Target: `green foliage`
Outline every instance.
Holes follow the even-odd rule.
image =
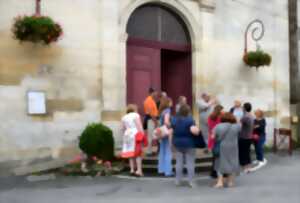
[[[249,52],[245,55],[244,55],[243,59],[245,63],[246,64],[251,67],[269,66],[270,65],[272,61],[272,57],[267,53],[264,52],[260,50],[256,50],[258,51],[253,51]]]
[[[300,149],[300,140],[293,140],[293,145],[294,149]]]
[[[62,35],[63,31],[60,25],[54,22],[50,17],[44,16],[21,16],[16,18],[12,28],[12,31],[15,38],[21,42],[28,41],[28,42],[39,43],[41,42],[48,45],[49,44],[58,40],[61,35]]]
[[[74,164],[70,164],[63,167],[57,170],[55,173],[64,175],[65,176],[93,176],[91,177],[98,176],[109,176],[122,173],[124,171],[126,163],[122,162],[117,161],[119,162],[114,162],[113,161],[111,169],[102,164],[99,164],[95,163],[87,167],[87,171],[86,172],[82,171],[80,163]]]
[[[80,149],[90,157],[95,156],[100,159],[105,160],[112,160],[114,157],[114,140],[112,130],[107,127],[104,125],[100,123],[93,123],[88,125],[82,133],[80,137],[80,140],[79,145]]]
[[[273,148],[273,146],[267,145],[265,145],[264,148],[264,152],[266,153],[270,153],[274,151]]]

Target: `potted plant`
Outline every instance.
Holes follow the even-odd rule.
[[[259,49],[255,51],[251,51],[244,54],[243,59],[244,63],[249,66],[251,67],[255,67],[257,68],[263,66],[269,66],[271,64],[272,60],[272,59],[271,55]]]
[[[12,31],[15,38],[21,42],[26,42],[24,41],[35,43],[43,43],[48,45],[51,43],[55,42],[62,36],[63,32],[63,31],[60,25],[53,21],[50,17],[44,16],[32,15],[34,16],[21,16],[16,18],[14,23],[13,26]]]
[[[243,59],[244,63],[250,67],[254,67],[258,68],[262,66],[268,66],[272,63],[272,59],[271,55],[261,50],[260,46],[258,42],[260,40],[263,38],[265,31],[265,27],[263,21],[259,19],[255,19],[248,24],[244,35],[244,40],[245,44],[244,51]],[[256,43],[256,51],[249,51],[248,53],[248,34],[252,26],[254,26],[251,34],[252,38]]]
[[[36,0],[36,11],[34,15],[30,16],[22,16],[16,17],[12,28],[12,31],[15,39],[19,40],[21,42],[43,43],[47,45],[51,43],[55,42],[62,36],[63,32],[62,27],[51,18],[47,16],[42,16],[41,13],[41,0]]]

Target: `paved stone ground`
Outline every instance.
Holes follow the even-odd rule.
[[[153,203],[175,203],[179,202],[194,203],[216,203],[216,202],[229,203],[300,203],[300,152],[298,152],[292,157],[268,154],[269,162],[267,166],[254,173],[241,176],[237,178],[237,185],[235,188],[219,189],[210,188],[211,180],[205,177],[198,177],[195,188],[181,187],[175,187],[172,179],[144,179],[134,180],[112,177],[108,178],[70,177],[63,177],[52,180],[40,182],[29,182],[23,177],[0,178],[0,202],[3,203],[94,203],[109,203],[113,202],[120,203]]]

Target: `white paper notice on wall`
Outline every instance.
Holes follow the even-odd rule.
[[[39,91],[30,91],[27,93],[28,101],[28,113],[31,115],[39,115],[46,114],[46,97],[45,92]]]

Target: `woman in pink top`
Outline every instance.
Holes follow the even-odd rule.
[[[212,138],[212,134],[213,130],[216,126],[218,124],[221,122],[221,117],[220,119],[222,112],[223,108],[224,107],[220,105],[216,105],[213,111],[209,117],[208,118],[209,137],[208,140],[208,147],[211,151],[214,146],[214,139]]]
[[[208,130],[209,134],[208,139],[208,149],[211,150],[213,149],[215,141],[214,142],[213,134],[213,130],[220,122],[221,124],[221,117],[223,108],[224,107],[220,105],[216,105],[213,111],[208,118]],[[217,174],[215,170],[214,169],[214,164],[213,165],[211,171],[211,177],[216,178],[217,178]],[[214,162],[214,160],[213,159],[213,164]],[[213,158],[214,159],[214,156]]]

